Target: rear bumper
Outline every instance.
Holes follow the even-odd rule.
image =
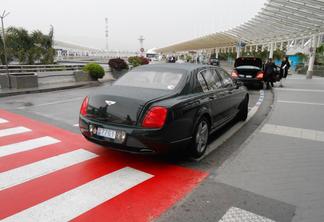
[[[104,124],[92,121],[80,116],[79,123],[80,130],[84,137],[88,140],[94,143],[105,146],[105,147],[133,153],[165,153],[175,149],[178,149],[182,147],[188,146],[191,141],[191,138],[186,138],[181,140],[175,141],[171,141],[164,135],[164,130],[150,129],[144,129],[132,127],[124,127],[109,125]],[[117,143],[112,139],[107,138],[92,134],[89,129],[89,125],[105,128],[113,130],[122,131],[126,133],[126,140],[122,143]]]
[[[240,78],[236,79],[244,83],[244,85],[249,86],[259,86],[263,84],[263,80],[261,80],[254,78]]]

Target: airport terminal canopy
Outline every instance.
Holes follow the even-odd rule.
[[[324,33],[324,0],[268,0],[264,7],[261,10],[256,16],[243,24],[223,32],[215,33],[204,36],[184,42],[178,43],[162,48],[156,50],[163,53],[185,51],[204,49],[220,48],[225,47],[234,47],[241,41],[245,42],[248,45],[254,45],[289,41],[294,39],[311,37],[314,35],[320,35]]]

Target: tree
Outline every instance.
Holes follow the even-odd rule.
[[[7,53],[8,57],[8,62],[13,60],[17,60],[21,64],[33,64],[37,63],[50,64],[54,62],[55,51],[53,48],[53,28],[52,26],[48,35],[44,35],[41,31],[34,31],[30,34],[24,28],[9,27],[6,32]],[[1,63],[4,64],[3,47],[3,43],[1,40],[0,47],[1,47],[0,54]]]

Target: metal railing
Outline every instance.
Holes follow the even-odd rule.
[[[42,72],[46,72],[65,71],[73,71],[80,70],[82,69],[84,65],[77,64],[75,65],[9,65],[9,73],[16,73],[35,72],[39,73]],[[7,73],[5,65],[0,65],[0,74],[5,74]]]

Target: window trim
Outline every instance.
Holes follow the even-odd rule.
[[[196,76],[199,83],[201,85],[200,81],[199,82],[198,75],[202,75],[201,76],[203,79],[208,89],[207,93],[208,92],[211,91],[210,87],[209,87],[205,78],[202,74],[202,72],[208,70],[207,68],[200,70],[197,74]],[[203,92],[206,93],[203,89],[202,85],[201,87],[202,87]]]

